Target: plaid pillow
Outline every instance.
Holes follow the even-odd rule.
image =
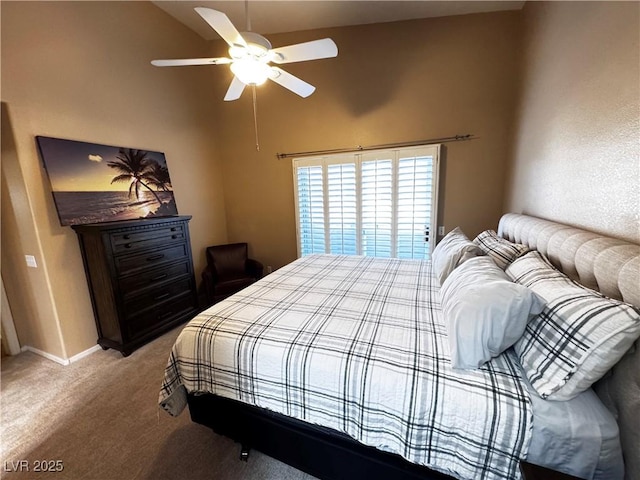
[[[508,240],[498,236],[494,230],[486,230],[478,235],[473,241],[478,245],[483,252],[491,257],[499,267],[505,270],[509,264],[513,262],[517,258],[530,250],[526,245],[513,243]]]
[[[515,260],[505,271],[515,282],[526,286],[548,302],[542,312],[529,322],[522,337],[515,343],[514,347],[529,381],[542,398],[553,400],[567,400],[573,398],[596,382],[625,354],[640,335],[640,312],[633,306],[604,296],[574,282],[553,267],[539,251],[532,251]]]

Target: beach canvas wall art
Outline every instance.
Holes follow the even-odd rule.
[[[50,181],[54,200],[60,221],[62,226],[176,215],[178,213],[165,156],[162,152],[103,145],[71,140],[37,136],[36,141]]]

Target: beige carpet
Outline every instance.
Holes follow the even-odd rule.
[[[179,328],[136,351],[126,359],[114,351],[99,351],[69,366],[62,366],[29,352],[2,359],[1,382],[1,441],[2,453],[0,467],[2,478],[21,480],[50,478],[60,480],[192,479],[227,480],[245,479],[314,480],[310,476],[253,450],[247,463],[239,461],[239,445],[214,433],[209,429],[191,422],[187,410],[176,419],[157,408],[157,397],[169,351]],[[37,460],[62,461],[63,472],[45,473],[33,471]]]

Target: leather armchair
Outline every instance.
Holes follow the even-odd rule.
[[[263,266],[260,262],[248,258],[248,243],[235,243],[206,247],[207,266],[202,273],[202,278],[208,305],[216,303],[248,286],[263,276]]]

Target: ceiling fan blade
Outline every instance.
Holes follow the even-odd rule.
[[[228,89],[224,98],[224,101],[230,101],[237,100],[242,94],[245,87],[245,84],[239,80],[235,75]]]
[[[269,78],[273,81],[277,83],[304,98],[308,97],[310,95],[315,91],[315,87],[293,75],[277,67],[272,67],[271,70],[272,73]]]
[[[170,59],[152,60],[151,64],[158,67],[175,66],[207,65],[229,64],[233,61],[229,58],[223,57],[218,58],[204,58],[182,59]]]
[[[240,46],[247,47],[247,43],[229,19],[224,13],[209,8],[201,7],[196,7],[195,10],[230,46]]]
[[[337,47],[334,41],[329,38],[328,38],[277,48],[270,50],[276,54],[273,63],[281,64],[312,60],[326,58],[336,57],[338,53]]]

